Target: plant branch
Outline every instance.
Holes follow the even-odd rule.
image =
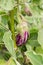
[[[11,10],[9,14],[10,20],[10,29],[12,33],[12,38],[14,41],[14,48],[17,49],[16,41],[15,38],[15,34],[14,23],[14,10],[12,10],[12,12]]]

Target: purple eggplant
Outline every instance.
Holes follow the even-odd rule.
[[[28,28],[27,22],[22,22],[21,24],[17,24],[20,26],[18,27],[22,29],[18,29],[21,31],[16,35],[16,42],[17,46],[19,46],[26,43],[27,40],[29,35],[27,28]]]

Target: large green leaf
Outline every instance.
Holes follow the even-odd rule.
[[[27,58],[30,59],[31,63],[34,65],[43,65],[43,61],[41,56],[36,54],[35,52],[29,51],[31,52],[27,51],[26,54]]]
[[[39,29],[38,35],[38,39],[39,43],[43,49],[43,27],[40,31]]]
[[[14,43],[11,37],[12,35],[10,31],[8,32],[6,32],[3,37],[3,41],[6,47],[10,53],[15,59],[16,57],[14,47]]]
[[[16,63],[18,65],[20,65],[18,61],[16,59],[16,53],[14,49],[14,43],[11,37],[12,35],[10,31],[9,32],[5,32],[4,37],[3,35],[3,40],[6,47],[12,56],[12,57]],[[11,65],[12,65],[12,64],[11,63]]]

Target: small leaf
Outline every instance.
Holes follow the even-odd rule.
[[[38,41],[42,48],[43,50],[43,29],[41,29],[40,31],[39,29],[38,36]]]

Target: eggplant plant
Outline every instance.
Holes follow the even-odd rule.
[[[43,0],[0,0],[0,65],[43,65]]]

